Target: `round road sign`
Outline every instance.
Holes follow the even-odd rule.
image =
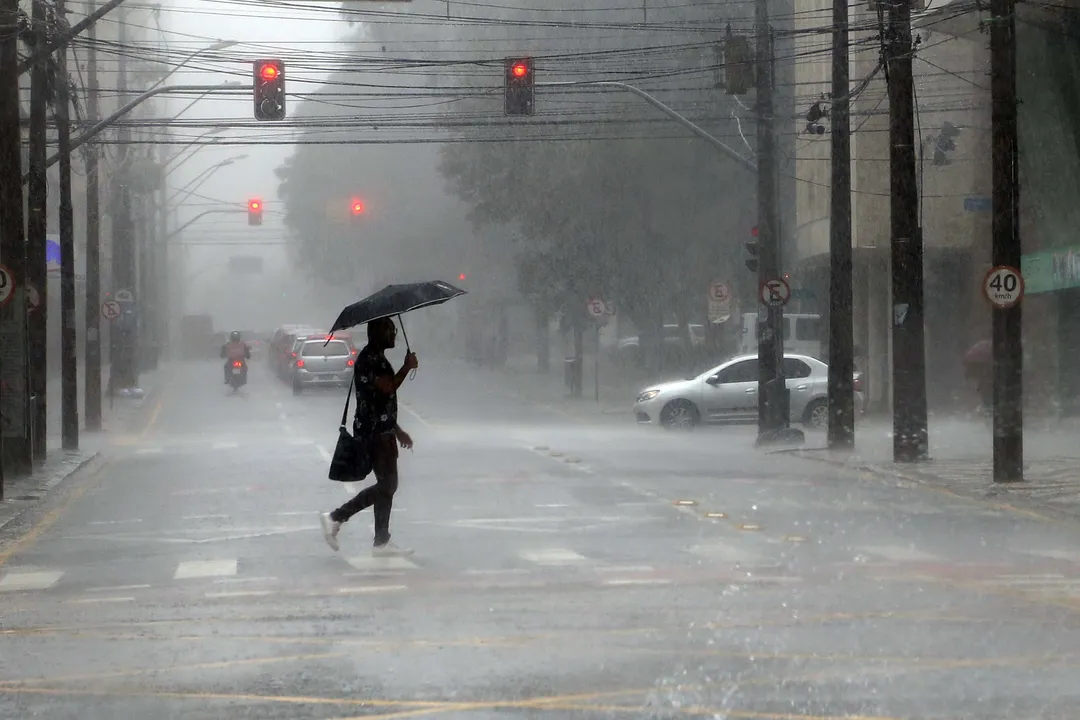
[[[1007,309],[1013,307],[1019,303],[1023,296],[1025,286],[1021,271],[1011,266],[1001,265],[993,268],[987,273],[984,279],[983,288],[985,296],[996,309]]]
[[[779,278],[768,280],[763,282],[759,289],[759,298],[763,305],[785,305],[790,298],[791,292],[790,287],[786,281]]]
[[[31,312],[38,310],[41,304],[41,299],[40,294],[35,286],[31,284],[27,284],[27,297],[28,307]]]
[[[0,265],[0,306],[6,304],[13,296],[16,285],[14,277],[9,269],[3,265]]]
[[[102,316],[108,320],[114,320],[121,316],[121,311],[120,304],[114,300],[103,302],[101,313],[102,311]]]
[[[708,293],[708,299],[712,302],[720,304],[728,303],[731,296],[730,289],[725,282],[717,281],[710,285]]]

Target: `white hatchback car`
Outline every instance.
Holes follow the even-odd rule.
[[[689,428],[701,423],[744,423],[756,421],[758,414],[758,359],[756,355],[742,355],[731,359],[691,379],[656,384],[644,389],[638,396],[634,406],[635,416],[640,424],[657,424],[669,428]],[[827,400],[828,366],[821,361],[806,355],[784,354],[784,372],[790,395],[790,415],[792,423],[802,423],[815,429],[826,428],[828,421],[828,404]]]

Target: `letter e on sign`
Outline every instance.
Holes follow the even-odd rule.
[[[1010,266],[1003,265],[992,268],[985,276],[983,286],[984,294],[988,301],[997,309],[1008,309],[1017,305],[1022,299],[1024,292],[1024,281],[1020,270]]]

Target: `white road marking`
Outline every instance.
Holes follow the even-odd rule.
[[[384,585],[380,586],[364,586],[358,587],[340,588],[338,592],[344,594],[368,594],[406,590],[408,586],[402,585]]]
[[[209,599],[218,599],[238,597],[262,597],[274,594],[276,591],[266,590],[254,590],[250,591],[236,591],[208,592],[203,595]]]
[[[148,584],[138,584],[134,585],[104,586],[99,587],[89,588],[88,587],[87,592],[110,592],[140,589],[148,589],[152,586]]]
[[[482,576],[505,575],[513,575],[528,574],[530,570],[522,568],[514,568],[510,569],[469,569],[464,572],[468,575]]]
[[[612,579],[604,581],[604,585],[615,586],[651,585],[667,585],[672,583],[671,579],[655,578],[638,578],[634,579]]]
[[[92,521],[88,524],[93,525],[106,525],[129,524],[140,523],[144,521],[141,519],[130,519],[126,520],[98,521]]]
[[[392,570],[410,570],[419,569],[419,567],[404,557],[377,557],[368,555],[364,556],[345,558],[350,565],[358,570],[365,571]]]
[[[135,454],[145,455],[146,454],[159,454],[163,452],[163,447],[146,447],[144,448],[140,448],[135,450]]]
[[[640,566],[614,566],[597,568],[599,573],[620,573],[624,572],[628,573],[641,572],[653,572],[655,567],[642,565]]]
[[[913,548],[904,546],[895,545],[891,546],[874,546],[868,547],[864,546],[858,549],[864,552],[873,555],[895,562],[931,562],[941,560],[937,556],[917,550]]]
[[[325,463],[330,463],[332,459],[332,455],[324,446],[320,444],[316,444],[315,447]]]
[[[1060,549],[1029,549],[1020,551],[1024,554],[1031,555],[1053,559],[1062,560],[1080,564],[1080,551],[1076,550]]]
[[[216,584],[234,584],[277,581],[278,578],[274,576],[266,576],[265,577],[225,578],[218,579],[213,581]]]
[[[551,504],[537,504],[533,507],[540,508],[565,508],[569,506],[566,504],[553,503]]]
[[[0,578],[0,592],[31,590],[42,590],[51,587],[64,575],[64,571],[12,571]]]
[[[232,559],[228,560],[208,560],[186,561],[179,563],[173,579],[183,579],[228,576],[235,575],[237,571],[237,560]]]
[[[284,511],[275,513],[275,515],[284,516],[310,516],[319,514],[322,511],[316,510],[308,510],[306,511]]]
[[[689,553],[708,559],[728,563],[751,563],[759,559],[760,555],[736,544],[717,542],[693,546],[688,549]]]
[[[549,548],[529,551],[527,550],[519,553],[521,557],[536,564],[547,566],[559,566],[572,564],[576,564],[587,561],[587,558],[571,550],[563,548]]]
[[[181,520],[194,520],[217,519],[228,519],[232,516],[224,514],[206,514],[204,515],[198,515],[182,516]]]
[[[239,443],[230,441],[214,442],[211,447],[214,450],[233,449],[239,447]]]
[[[133,597],[97,597],[93,598],[86,598],[68,601],[66,601],[70,604],[109,603],[133,602],[136,599]]]

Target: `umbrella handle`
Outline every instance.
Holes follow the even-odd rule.
[[[397,317],[400,328],[404,339],[405,339],[406,345],[407,353],[411,352],[411,349],[403,321],[402,316],[399,314]],[[414,378],[416,374],[416,369],[413,369],[408,377]]]

